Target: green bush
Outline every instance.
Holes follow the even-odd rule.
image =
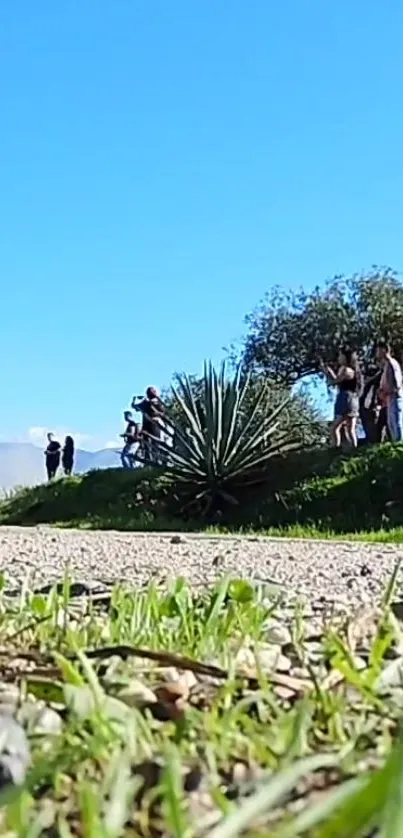
[[[276,490],[263,493],[256,500],[253,511],[247,504],[243,512],[245,523],[253,518],[253,526],[258,528],[285,527],[296,524],[341,533],[349,533],[394,528],[403,524],[403,446],[385,445],[360,449],[356,455],[329,457],[326,468],[325,460],[316,460],[316,472],[314,464],[314,455],[312,451],[312,472],[303,476],[302,462],[294,483],[289,469],[287,475],[282,472],[282,482]],[[309,455],[304,464],[309,465]],[[298,464],[298,457],[293,461]]]

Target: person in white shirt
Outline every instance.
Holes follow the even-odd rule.
[[[382,368],[382,373],[380,385],[380,398],[386,404],[388,428],[392,442],[399,442],[403,440],[403,380],[402,369],[398,361],[392,356],[390,346],[385,342],[378,342],[376,349],[376,356]]]

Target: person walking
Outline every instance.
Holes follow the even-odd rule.
[[[356,354],[349,347],[344,347],[339,351],[337,373],[329,366],[321,365],[322,370],[325,374],[330,384],[337,386],[338,390],[335,402],[334,419],[331,428],[331,434],[335,447],[339,448],[341,444],[341,432],[344,431],[347,440],[352,447],[356,448],[358,443],[356,426],[359,415],[359,397],[362,385],[362,378]]]
[[[382,402],[386,407],[387,421],[390,437],[393,442],[399,442],[403,440],[403,380],[402,369],[399,363],[391,354],[391,348],[388,343],[384,341],[380,341],[377,345],[376,350],[376,356],[381,366],[382,370],[380,385],[380,397]]]
[[[66,436],[64,445],[62,453],[62,465],[65,476],[70,476],[72,474],[74,462],[74,440],[70,435]]]
[[[126,427],[122,436],[124,440],[124,446],[121,453],[121,462],[124,469],[134,469],[135,457],[139,444],[139,433],[137,424],[133,419],[131,411],[124,411],[124,418],[126,423]]]
[[[61,450],[61,446],[52,433],[48,433],[47,436],[48,444],[45,452],[45,461],[48,480],[51,481],[55,477],[60,464]]]

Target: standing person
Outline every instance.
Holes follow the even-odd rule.
[[[132,413],[129,411],[124,411],[124,417],[126,424],[125,432],[121,435],[124,440],[124,446],[121,455],[121,460],[123,468],[128,469],[134,468],[135,457],[139,443],[139,432],[137,423],[133,421]]]
[[[70,435],[66,436],[64,445],[62,453],[62,465],[64,472],[65,476],[69,476],[72,474],[74,462],[74,440]]]
[[[360,399],[360,417],[364,432],[366,442],[370,444],[380,442],[382,437],[382,424],[380,421],[381,408],[379,402],[379,391],[382,372],[378,370],[372,373],[365,383]]]
[[[380,384],[380,397],[382,402],[386,407],[387,421],[390,437],[393,442],[399,442],[403,440],[403,379],[401,367],[399,363],[391,354],[391,349],[387,342],[380,341],[377,345],[376,350],[376,356],[382,367],[382,374]]]
[[[352,447],[356,448],[358,443],[356,427],[359,414],[359,396],[362,384],[362,378],[356,354],[349,347],[343,347],[339,353],[337,374],[331,367],[322,365],[322,369],[328,379],[329,383],[338,387],[334,411],[334,420],[331,427],[331,434],[335,447],[341,447],[341,431],[344,430],[346,438]]]
[[[50,481],[55,477],[60,464],[61,450],[61,446],[52,433],[47,433],[48,444],[45,452],[45,460],[48,479]]]
[[[155,387],[148,387],[146,391],[146,396],[139,403],[134,396],[132,403],[132,408],[142,413],[142,432],[144,436],[145,452],[145,460],[147,464],[158,462],[159,451],[158,442],[161,439],[162,425],[164,418],[164,409],[157,390]]]

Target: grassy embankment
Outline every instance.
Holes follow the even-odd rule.
[[[354,456],[343,456],[327,449],[296,453],[273,461],[265,484],[248,493],[225,521],[220,522],[220,531],[257,532],[264,534],[303,537],[351,537],[377,541],[403,541],[403,446],[362,449]],[[93,528],[145,531],[202,530],[199,522],[181,520],[172,501],[172,494],[165,478],[150,470],[140,470],[131,473],[118,469],[97,472],[18,492],[0,504],[0,523],[27,525],[41,523]]]

